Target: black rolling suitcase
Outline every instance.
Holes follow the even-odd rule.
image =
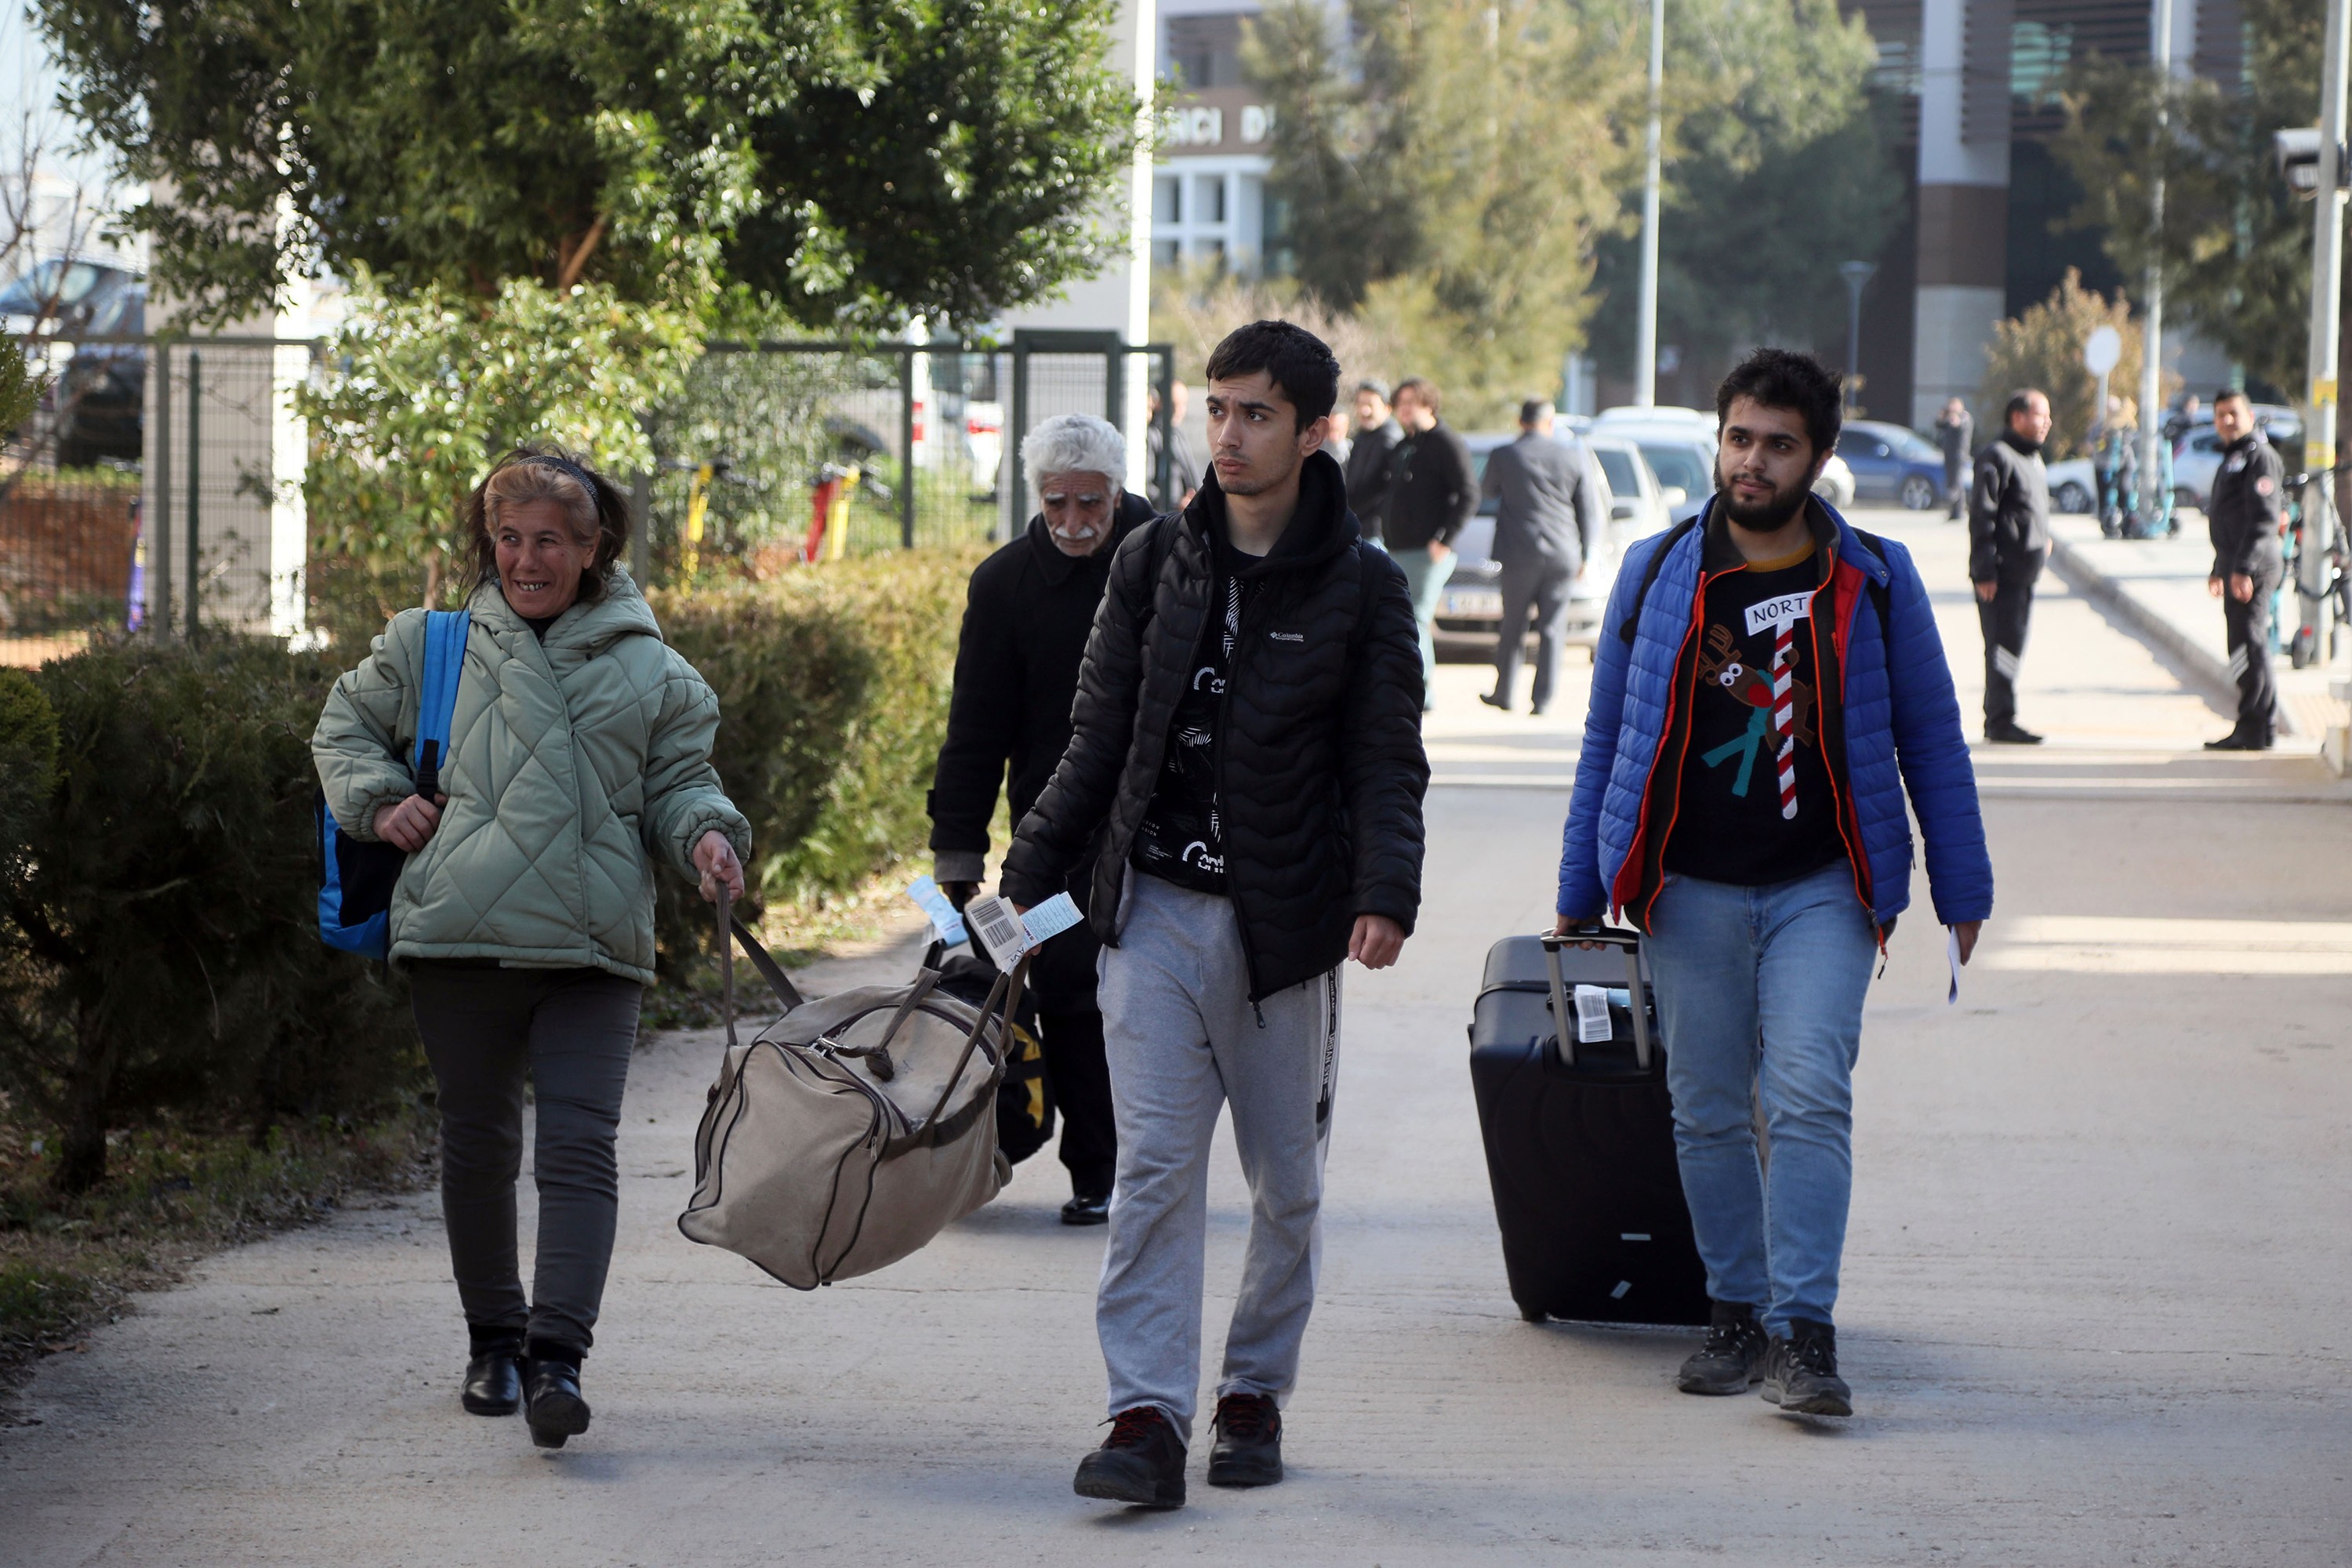
[[[1534,935],[1506,938],[1490,950],[1470,1032],[1470,1062],[1511,1295],[1525,1318],[1675,1325],[1705,1324],[1710,1310],[1676,1163],[1662,1045],[1633,932],[1604,930],[1584,939],[1610,944],[1594,952]]]

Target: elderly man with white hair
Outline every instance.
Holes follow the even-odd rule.
[[[1153,514],[1147,500],[1125,489],[1126,437],[1104,419],[1067,414],[1041,422],[1022,442],[1023,467],[1034,479],[1041,509],[1020,537],[992,554],[972,574],[959,647],[949,724],[929,801],[936,879],[959,909],[982,883],[1000,785],[1008,783],[1010,821],[1021,822],[1048,781],[1071,736],[1071,712],[1083,656],[1118,542]],[[1061,1212],[1065,1224],[1105,1224],[1115,1169],[1116,1143],[1101,1018],[1096,998],[1097,941],[1083,922],[1046,942],[1031,967],[1046,1072],[1064,1121],[1059,1157],[1070,1173],[1073,1196]],[[1066,889],[1083,910],[1087,905],[1091,862],[1074,870]]]

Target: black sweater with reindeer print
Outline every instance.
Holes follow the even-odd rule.
[[[1753,887],[1801,879],[1843,858],[1833,789],[1815,722],[1820,688],[1811,617],[1817,598],[1826,612],[1822,554],[1810,540],[1801,553],[1775,561],[1742,563],[1718,522],[1708,537],[1701,590],[1703,615],[1678,677],[1685,683],[1677,707],[1681,719],[1666,743],[1680,746],[1678,805],[1662,859],[1664,870],[1710,881]]]

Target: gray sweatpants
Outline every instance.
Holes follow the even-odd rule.
[[[1337,1070],[1340,992],[1339,969],[1267,997],[1254,1010],[1234,910],[1226,898],[1192,891],[1132,871],[1119,945],[1101,953],[1099,992],[1118,1138],[1117,1174],[1097,1305],[1097,1331],[1108,1367],[1110,1413],[1147,1405],[1163,1408],[1189,1444],[1200,1376],[1208,1159],[1221,1106],[1231,1104],[1239,1159],[1252,1195],[1252,1218],[1243,1276],[1216,1394],[1266,1394],[1284,1403],[1294,1385],[1320,1258],[1319,1203]]]

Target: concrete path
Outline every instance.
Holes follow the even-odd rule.
[[[1479,708],[1480,668],[1442,671],[1427,912],[1399,969],[1354,974],[1331,1165],[1326,1281],[1289,1426],[1287,1484],[1245,1494],[1194,1487],[1189,1509],[1131,1514],[1074,1499],[1068,1478],[1101,1413],[1089,1310],[1102,1234],[1058,1226],[1059,1169],[1032,1160],[1002,1200],[881,1276],[803,1296],[676,1235],[694,1125],[716,1050],[709,1034],[666,1037],[639,1058],[625,1120],[623,1242],[588,1385],[597,1425],[558,1456],[534,1453],[520,1423],[463,1416],[454,1395],[464,1345],[429,1194],[235,1251],[41,1371],[29,1400],[42,1425],[0,1434],[0,1562],[30,1564],[1091,1564],[1190,1561],[1371,1565],[1484,1563],[2323,1564],[2352,1561],[2352,1229],[2343,1222],[2351,1113],[2352,813],[2309,757],[2209,757],[2191,750],[2216,715],[2143,648],[2061,587],[2041,609],[2025,671],[2025,716],[2058,738],[2038,752],[1979,752],[2001,886],[1999,921],[1948,1010],[1938,933],[1924,910],[1905,921],[1874,994],[1858,1089],[1857,1185],[1840,1321],[1862,1415],[1841,1426],[1783,1419],[1756,1399],[1694,1400],[1669,1384],[1689,1334],[1523,1324],[1507,1298],[1465,1063],[1464,1030],[1486,945],[1545,920],[1581,688],[1553,721]],[[1956,531],[1884,513],[1867,521],[1916,546],[1965,685],[1979,660]],[[1212,1194],[1211,1353],[1236,1278],[1246,1203],[1224,1142]],[[816,977],[824,985],[908,963],[905,945]]]

